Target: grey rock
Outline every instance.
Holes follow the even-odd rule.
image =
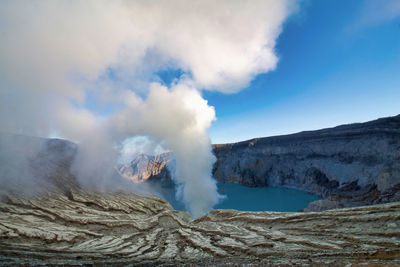
[[[70,168],[78,148],[76,144],[63,139],[49,139],[12,134],[0,133],[0,180],[1,184],[0,191],[0,196],[10,192],[26,194],[33,194],[50,191],[56,189],[63,191],[79,187],[77,180],[70,172]]]
[[[104,194],[82,190],[68,172],[76,147],[71,143],[61,140],[24,139],[15,141],[12,136],[8,141],[23,142],[21,146],[9,146],[0,141],[2,152],[13,152],[11,157],[2,159],[3,167],[17,159],[20,152],[27,152],[31,170],[43,166],[46,175],[42,177],[34,173],[33,178],[52,185],[46,188],[47,193],[29,197],[17,195],[9,192],[0,199],[0,266],[76,265],[149,266],[291,266],[351,266],[365,265],[382,266],[398,266],[400,262],[399,238],[400,202],[362,207],[303,213],[251,212],[228,210],[214,210],[195,220],[186,212],[173,210],[167,202],[157,197],[118,192]],[[400,183],[390,187],[380,193],[376,184],[363,185],[357,181],[344,182],[340,179],[331,179],[330,174],[312,166],[303,180],[317,189],[324,188],[331,198],[313,204],[316,209],[336,208],[351,203],[345,199],[357,199],[358,203],[370,203],[373,198],[376,202],[400,199]],[[243,176],[248,177],[263,170],[257,169],[261,163],[253,165],[252,160],[244,161],[237,166],[244,169],[248,164],[257,167],[253,173],[248,172]],[[12,165],[7,170],[1,169],[3,177],[11,177],[20,165]],[[386,171],[390,176],[397,172],[393,168]],[[296,171],[292,170],[291,176],[297,176]],[[29,147],[36,148],[30,152]]]
[[[144,154],[140,154],[128,164],[125,164],[118,167],[118,172],[122,177],[126,178],[135,182],[143,182],[149,179],[152,180],[161,180],[166,181],[171,180],[170,175],[168,168],[169,164],[174,164],[174,161],[172,153],[164,153],[159,155],[153,156]]]
[[[341,206],[353,206],[394,201],[396,196],[393,192],[383,199],[384,193],[400,183],[400,115],[363,123],[350,124],[322,130],[303,132],[289,135],[254,139],[238,143],[217,145],[213,146],[217,160],[213,172],[215,178],[221,182],[234,182],[251,186],[283,186],[296,188],[320,195],[330,201],[321,201],[310,206],[309,209],[318,206],[317,210],[324,209],[322,203],[326,203],[325,209],[332,208],[332,202],[339,201]]]
[[[314,203],[306,210],[316,210],[331,209],[333,201],[339,207],[349,207],[399,201],[400,191],[400,115],[363,123],[358,123],[320,130],[303,132],[289,135],[254,139],[237,143],[212,145],[217,159],[212,172],[218,182],[233,182],[248,186],[281,186],[295,188],[319,195],[330,201]],[[24,139],[17,136],[7,137],[5,142],[2,134],[1,151],[14,150],[14,156],[23,151],[27,153],[34,174],[35,166],[46,166],[45,178],[34,175],[41,183],[65,185],[65,188],[76,187],[73,176],[68,173],[68,168],[77,149],[76,145],[64,140]],[[173,155],[168,153],[156,156],[141,155],[129,164],[118,168],[119,174],[126,178],[136,181],[159,182],[171,185],[171,174],[166,166],[174,167]],[[2,169],[0,173],[3,178],[13,172],[18,167],[13,165],[13,160],[1,153],[0,163],[7,167]],[[32,146],[44,152],[30,155],[26,148]],[[11,144],[28,142],[29,146],[7,146],[9,139]]]
[[[355,206],[389,202],[397,199],[397,194],[393,191],[400,182],[400,115],[392,117],[384,118],[364,123],[349,124],[316,131],[309,131],[288,135],[254,139],[237,143],[213,145],[213,150],[217,160],[213,169],[213,176],[219,182],[233,182],[248,186],[280,186],[296,188],[312,193],[320,195],[326,199],[334,202],[339,201],[338,206]],[[170,179],[170,172],[159,168],[155,171],[149,171],[156,174],[155,180],[160,179],[166,180]],[[324,209],[322,203],[332,203],[328,202],[318,202],[318,210]],[[331,204],[326,204],[326,209],[331,208]],[[310,205],[310,210],[317,205]]]
[[[399,230],[400,202],[363,207],[308,213],[244,212],[232,210],[214,210],[200,218],[194,219],[186,212],[173,210],[167,202],[159,198],[120,193],[104,194],[86,192],[79,190],[72,190],[67,194],[60,193],[26,199],[8,195],[0,204],[0,265],[5,266],[79,265],[110,266],[274,266],[365,266],[396,266],[400,265]]]

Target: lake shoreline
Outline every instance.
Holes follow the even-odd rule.
[[[294,188],[269,186],[265,187],[249,187],[236,183],[217,183],[218,191],[221,195],[227,196],[223,200],[214,207],[214,209],[232,209],[242,211],[250,211],[257,212],[261,211],[282,212],[299,212],[304,210],[312,202],[323,199],[319,196],[308,192]],[[174,209],[179,210],[186,210],[183,203],[175,199],[175,188],[171,186],[160,187],[159,188],[163,191],[159,192],[161,197],[169,202]]]

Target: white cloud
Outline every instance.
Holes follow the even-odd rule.
[[[396,0],[366,0],[364,2],[357,21],[353,27],[358,28],[362,28],[380,25],[389,22],[393,21],[395,19],[400,17],[400,1]]]
[[[295,6],[295,1],[273,0],[251,1],[103,1],[2,1],[0,11],[2,40],[0,53],[2,78],[16,83],[25,88],[56,91],[69,97],[80,98],[84,95],[80,87],[76,87],[75,76],[94,81],[110,66],[118,70],[121,76],[127,78],[146,70],[150,72],[172,65],[191,73],[199,88],[205,88],[227,92],[234,92],[246,85],[255,75],[275,68],[277,60],[274,50],[276,39],[280,32],[285,19]],[[156,59],[148,54],[156,54]]]
[[[178,187],[178,194],[192,214],[196,216],[202,215],[218,203],[220,197],[217,192],[216,182],[211,177],[211,171],[215,158],[211,152],[211,144],[207,133],[207,129],[215,118],[215,112],[213,107],[208,106],[207,101],[202,98],[198,90],[185,84],[177,84],[170,89],[155,83],[150,86],[150,92],[146,100],[139,103],[135,101],[127,103],[127,109],[115,115],[109,128],[114,129],[114,133],[121,135],[117,138],[123,139],[134,134],[147,134],[159,140],[164,140],[165,146],[173,152],[176,158],[176,172],[174,177]]]
[[[154,139],[147,136],[136,136],[125,139],[118,148],[120,152],[118,163],[121,164],[126,164],[130,162],[134,159],[140,154],[157,155],[168,152],[164,147],[166,145],[161,142],[157,142],[157,140],[152,140]]]
[[[210,209],[218,200],[215,182],[210,176],[213,159],[207,131],[215,117],[215,112],[201,96],[200,90],[205,89],[233,93],[246,86],[257,74],[273,70],[276,66],[278,59],[274,51],[276,40],[288,15],[297,8],[297,0],[214,1],[210,0],[188,1],[181,0],[125,1],[90,0],[86,1],[48,0],[34,1],[0,1],[0,130],[30,134],[43,135],[56,132],[62,136],[81,142],[87,151],[82,151],[80,158],[85,177],[90,176],[90,169],[100,176],[104,173],[99,168],[114,160],[110,148],[124,139],[136,135],[148,135],[165,142],[177,156],[177,181],[180,186],[182,197],[191,211],[198,215]],[[84,101],[88,91],[103,102],[118,102],[126,108],[109,118],[100,118],[84,108]],[[156,84],[149,85],[156,72],[171,67],[185,71],[185,77],[169,88]],[[71,99],[82,105],[80,110],[71,104]],[[114,78],[106,74],[109,69],[113,70]],[[137,95],[147,95],[144,100]]]

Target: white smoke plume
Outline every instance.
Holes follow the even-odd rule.
[[[214,157],[211,152],[211,144],[206,132],[215,118],[214,108],[207,105],[207,101],[202,98],[199,91],[184,83],[176,84],[170,89],[154,82],[150,87],[150,92],[145,102],[133,96],[127,103],[127,108],[118,114],[110,121],[112,124],[111,128],[115,129],[117,133],[125,133],[129,137],[132,133],[146,134],[165,141],[168,147],[173,151],[176,158],[176,167],[175,180],[178,185],[178,194],[195,217],[207,211],[218,202],[219,198],[215,181],[211,177],[211,171],[214,161]]]
[[[95,0],[89,1],[46,0],[36,1],[3,0],[0,4],[0,131],[40,136],[47,136],[54,133],[80,143],[79,156],[73,168],[83,184],[98,184],[110,174],[103,170],[116,164],[117,153],[111,149],[126,139],[136,135],[146,135],[164,143],[177,157],[176,181],[179,186],[179,192],[187,207],[195,217],[209,211],[219,200],[215,182],[210,175],[214,160],[207,131],[215,117],[215,112],[201,96],[201,90],[214,90],[226,93],[233,93],[248,85],[255,75],[275,69],[278,60],[274,48],[285,20],[297,7],[297,0],[213,1],[209,0],[195,1],[172,0],[168,1],[117,1]],[[173,68],[182,70],[184,75],[169,88],[159,83],[157,72]],[[105,115],[96,111],[111,105],[118,108]],[[96,108],[87,108],[90,101],[95,102]]]
[[[169,152],[165,147],[165,142],[158,142],[152,138],[148,136],[140,136],[140,135],[125,139],[120,145],[118,145],[116,149],[119,151],[118,164],[121,165],[127,164],[139,155],[142,154],[153,156],[159,155],[164,153]]]

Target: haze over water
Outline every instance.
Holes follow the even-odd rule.
[[[248,187],[233,183],[218,183],[218,193],[228,196],[223,201],[214,207],[216,209],[233,209],[245,211],[267,211],[290,212],[296,212],[307,207],[309,203],[322,198],[321,197],[303,191],[289,188],[277,187]],[[174,187],[164,187],[162,193],[164,198],[177,210],[185,210],[183,203],[175,200]]]

